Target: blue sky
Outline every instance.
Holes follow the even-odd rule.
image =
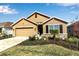
[[[62,3],[15,3],[17,4],[13,3],[3,3],[5,4],[1,3],[0,4],[0,22],[4,22],[9,21],[14,22],[23,17],[27,18],[28,16],[29,15],[35,11],[37,11],[41,13],[45,14],[51,17],[54,17],[52,16],[57,17],[68,22],[70,22],[74,20],[76,20],[74,19],[79,17],[79,4],[75,3],[69,3],[71,4],[65,3],[60,4]]]

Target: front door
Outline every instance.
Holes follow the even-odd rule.
[[[40,35],[43,33],[43,26],[42,25],[38,25],[38,31]]]

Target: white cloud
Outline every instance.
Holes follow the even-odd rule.
[[[79,5],[78,3],[56,3],[57,5],[62,6],[68,7],[69,6]]]
[[[55,4],[55,5],[60,6],[68,7],[75,6],[79,6],[79,3],[46,3],[47,6]]]
[[[76,6],[71,6],[70,9],[72,10],[76,8]]]
[[[46,3],[47,6],[51,5],[49,4],[51,3]]]
[[[79,10],[76,10],[76,8],[79,8],[79,3],[59,3],[56,5],[60,6],[69,7],[67,9],[70,11],[68,12],[75,15],[79,15]]]
[[[0,5],[0,13],[5,14],[14,14],[19,13],[14,9],[12,9],[8,6],[10,5]]]
[[[74,10],[70,11],[71,14],[79,15],[79,11],[72,11]]]

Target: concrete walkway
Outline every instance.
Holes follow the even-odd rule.
[[[4,51],[5,50],[18,44],[28,39],[28,37],[15,37],[13,38],[12,38],[0,40],[0,52]]]

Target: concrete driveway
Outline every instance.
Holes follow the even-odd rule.
[[[0,52],[1,52],[5,50],[18,44],[28,39],[28,37],[14,37],[12,38],[0,40]]]

